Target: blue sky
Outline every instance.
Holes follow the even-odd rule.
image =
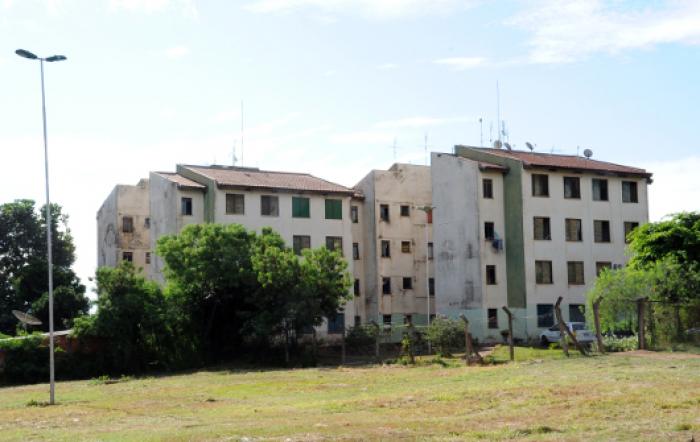
[[[697,104],[700,100],[700,1],[563,0],[559,1],[458,0],[251,0],[231,1],[159,0],[0,0],[0,146],[4,166],[0,179],[0,203],[23,197],[43,201],[43,160],[38,66],[13,54],[20,47],[41,55],[64,54],[69,60],[46,66],[47,102],[53,200],[65,206],[77,244],[79,275],[85,279],[94,272],[96,249],[95,213],[115,183],[134,184],[150,170],[173,170],[176,163],[230,163],[234,144],[244,165],[274,170],[305,171],[350,186],[373,168],[388,168],[394,161],[394,139],[397,160],[423,164],[426,133],[430,150],[450,151],[455,144],[479,145],[482,117],[484,145],[495,137],[497,80],[500,84],[501,116],[517,149],[529,140],[540,151],[574,154],[590,147],[595,158],[647,168],[655,174],[650,203],[652,220],[678,210],[700,210],[700,187],[694,177],[700,167]],[[244,103],[244,153],[240,152],[241,99]]]

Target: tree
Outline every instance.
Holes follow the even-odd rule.
[[[683,212],[672,215],[670,219],[654,223],[648,223],[637,228],[630,235],[630,249],[633,254],[629,264],[638,268],[650,266],[656,262],[667,257],[672,257],[680,265],[700,264],[700,212]]]
[[[0,332],[11,334],[16,330],[17,321],[11,313],[13,309],[25,311],[30,310],[43,321],[43,329],[48,331],[48,290],[46,248],[46,228],[45,207],[36,212],[34,200],[18,200],[11,203],[0,205]],[[75,249],[68,225],[68,216],[63,214],[60,206],[51,204],[52,218],[51,222],[55,305],[54,319],[58,327],[70,327],[74,318],[87,313],[89,306],[89,302],[85,295],[85,289],[71,268],[75,258]]]

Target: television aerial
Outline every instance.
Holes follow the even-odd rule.
[[[525,142],[526,146],[530,151],[534,151],[534,145],[532,143],[528,142]]]
[[[512,150],[512,146],[507,142],[503,144],[505,145],[503,146],[505,146],[507,150],[511,151]]]
[[[503,144],[502,143],[500,140],[495,140],[493,144],[493,147],[497,149],[502,149]]]
[[[23,325],[25,332],[28,325],[36,326],[38,325],[42,325],[42,321],[30,314],[17,310],[12,310],[12,313]]]
[[[590,149],[585,149],[583,153],[586,158],[591,158],[592,154],[593,156],[593,151]]]

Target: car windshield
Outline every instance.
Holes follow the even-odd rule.
[[[576,331],[585,330],[585,324],[583,323],[573,323],[572,326],[573,330]]]

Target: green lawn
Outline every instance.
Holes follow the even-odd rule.
[[[700,357],[680,353],[638,354],[564,358],[556,349],[534,353],[519,348],[518,363],[465,368],[458,360],[447,361],[447,366],[422,362],[418,367],[384,366],[256,371],[206,371],[165,377],[134,379],[109,385],[93,381],[62,382],[57,385],[57,407],[28,406],[29,400],[47,400],[47,385],[0,388],[0,440],[237,440],[241,439],[304,440],[343,439],[349,440],[424,439],[445,440],[484,439],[575,440],[679,440],[700,439]],[[507,349],[496,349],[496,360],[507,356]]]

